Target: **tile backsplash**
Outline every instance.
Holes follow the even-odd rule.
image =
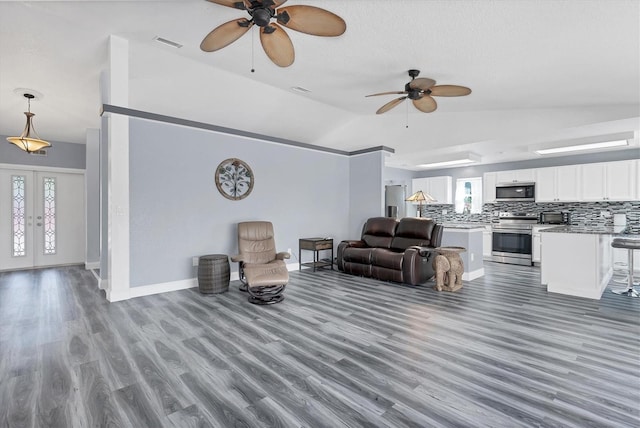
[[[484,204],[482,213],[476,214],[456,214],[454,205],[432,204],[422,206],[422,216],[434,218],[438,223],[455,222],[482,223],[490,223],[498,221],[493,213],[502,212],[516,212],[539,213],[543,211],[569,211],[571,225],[578,226],[613,226],[613,214],[627,214],[627,226],[632,233],[640,233],[640,200],[631,202],[596,202],[552,203],[513,202],[503,203],[490,203]],[[608,217],[600,215],[603,212],[608,213]],[[447,210],[447,214],[443,215],[442,210]]]

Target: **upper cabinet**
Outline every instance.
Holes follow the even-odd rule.
[[[581,165],[582,195],[581,200],[586,201],[621,201],[636,200],[640,199],[640,195],[638,195],[638,183],[639,179],[638,174],[638,160],[623,161],[602,163],[587,164]]]
[[[502,171],[496,172],[496,182],[499,183],[522,182],[535,182],[535,169],[520,169],[522,170]]]
[[[436,199],[435,204],[453,204],[452,180],[452,176],[440,176],[438,177],[417,178],[412,180],[412,188],[414,192],[421,190]]]
[[[572,202],[580,200],[579,182],[580,174],[580,165],[570,165],[568,166],[541,168],[536,169],[536,202]]]
[[[497,172],[489,172],[483,174],[483,203],[494,203],[496,199],[496,194]]]

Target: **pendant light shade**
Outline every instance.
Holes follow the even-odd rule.
[[[28,112],[24,112],[27,118],[25,127],[22,133],[19,137],[8,137],[7,141],[17,146],[28,153],[32,153],[51,146],[52,145],[48,142],[39,138],[33,126],[32,120],[35,114],[30,112],[30,102],[35,96],[29,93],[25,93],[24,96],[28,101]]]

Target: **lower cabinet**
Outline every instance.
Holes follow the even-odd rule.
[[[532,234],[532,262],[535,263],[540,263],[541,259],[541,234],[539,233],[536,233]]]
[[[483,259],[490,259],[492,255],[492,231],[491,226],[485,226],[485,230],[483,232]]]

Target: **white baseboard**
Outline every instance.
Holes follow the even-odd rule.
[[[464,272],[462,278],[463,280],[470,281],[481,277],[484,276],[484,268],[482,268],[469,272]]]
[[[191,279],[160,283],[143,286],[129,288],[129,298],[132,298],[174,291],[197,287],[198,285],[196,277]]]
[[[109,283],[108,279],[103,279],[98,277],[98,288],[101,290],[108,290],[109,288]],[[94,274],[95,276],[95,273]]]
[[[161,283],[152,284],[138,287],[131,287],[127,290],[114,293],[107,291],[107,301],[112,302],[127,300],[133,298],[162,293],[197,287],[198,283],[197,278],[192,278],[183,280]],[[298,270],[299,263],[286,264],[288,271]],[[231,272],[230,279],[231,281],[235,281],[239,280],[239,273],[237,272]],[[108,281],[99,279],[98,284],[101,289],[106,289],[106,284],[103,288],[103,283],[108,283]]]
[[[86,270],[99,269],[100,267],[100,263],[99,261],[97,262],[85,262],[85,268]]]

